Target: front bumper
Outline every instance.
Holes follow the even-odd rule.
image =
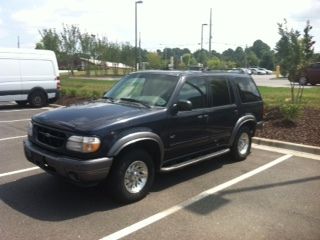
[[[70,179],[76,182],[84,183],[101,181],[106,178],[110,170],[112,164],[113,158],[107,158],[107,157],[95,159],[85,160],[65,157],[65,156],[58,155],[38,147],[28,140],[24,140],[24,150],[26,158],[31,162],[37,165],[47,172],[69,178]]]

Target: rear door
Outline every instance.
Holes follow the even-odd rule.
[[[229,80],[224,76],[215,75],[213,76],[209,76],[207,77],[209,89],[209,104],[210,108],[207,109],[205,115],[208,115],[208,129],[210,132],[210,141],[212,147],[218,147],[227,145],[231,136],[232,130],[234,126],[238,116],[238,112],[237,107],[235,103],[235,98],[229,83]]]
[[[20,71],[19,60],[11,57],[8,57],[4,56],[0,58],[0,101],[5,101],[24,100],[22,99],[21,98],[21,84]]]
[[[56,77],[54,65],[52,61],[48,59],[22,59],[20,64],[21,68],[21,72],[22,90],[24,90],[26,94],[34,87],[40,87],[46,90],[46,92],[51,92],[56,90]]]

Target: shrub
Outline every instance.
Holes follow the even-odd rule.
[[[302,109],[301,106],[302,105],[297,104],[287,103],[283,103],[280,107],[280,111],[284,119],[285,120],[294,123],[296,121],[300,114]]]

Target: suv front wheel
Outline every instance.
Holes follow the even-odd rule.
[[[235,138],[233,145],[231,149],[231,153],[232,157],[235,161],[238,161],[246,159],[246,158],[250,152],[252,139],[251,134],[249,128],[245,127],[241,127],[238,132]]]
[[[111,185],[113,198],[117,201],[123,203],[128,203],[137,201],[145,197],[148,193],[152,185],[154,178],[155,173],[153,160],[149,154],[146,151],[138,149],[140,150],[132,150],[125,153],[120,156],[114,161],[116,161],[111,173]]]

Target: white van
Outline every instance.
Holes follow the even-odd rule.
[[[34,107],[41,107],[47,105],[48,103],[56,101],[59,96],[60,84],[59,73],[57,61],[54,51],[44,50],[22,49],[0,48],[0,101],[15,101],[22,106],[28,103]]]

